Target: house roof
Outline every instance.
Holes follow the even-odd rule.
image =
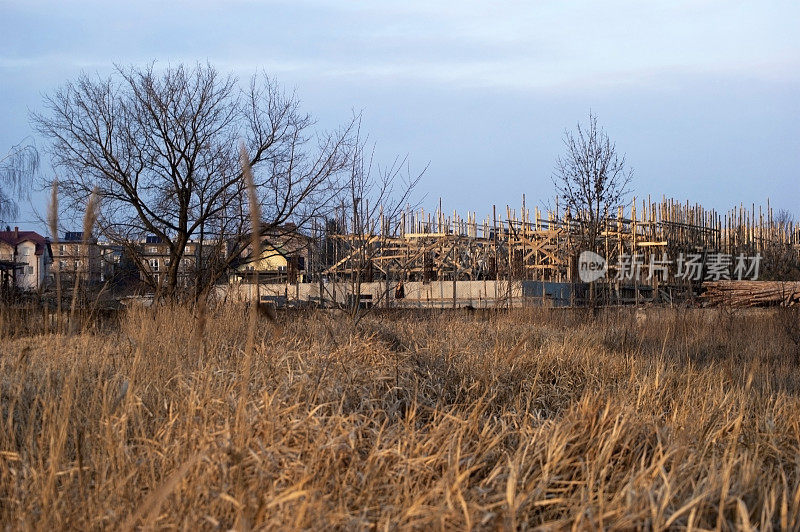
[[[0,241],[13,247],[14,247],[23,242],[31,242],[35,244],[35,254],[39,255],[43,254],[49,243],[46,238],[33,231],[0,231]]]

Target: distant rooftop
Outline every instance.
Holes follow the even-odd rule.
[[[20,231],[18,227],[15,227],[14,230],[0,231],[0,241],[11,246],[15,246],[23,242],[28,241],[35,244],[35,255],[41,255],[49,244],[49,241],[44,237],[34,231]]]

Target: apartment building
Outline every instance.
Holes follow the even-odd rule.
[[[90,235],[84,244],[84,237],[83,232],[66,232],[61,240],[53,246],[53,261],[52,270],[54,275],[58,274],[63,284],[70,285],[74,283],[77,278],[82,283],[95,284],[101,281],[102,266],[101,261],[101,251],[96,238]]]
[[[138,243],[140,258],[142,265],[140,276],[143,281],[147,281],[147,274],[151,275],[156,284],[161,283],[169,270],[171,263],[170,250],[169,245],[157,236],[148,236],[145,240]],[[184,254],[178,267],[178,286],[187,286],[194,275],[199,251],[199,243],[195,241],[188,241],[185,247]]]

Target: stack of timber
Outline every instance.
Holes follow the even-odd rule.
[[[705,306],[723,305],[737,307],[774,306],[772,305],[791,306],[800,304],[800,282],[776,281],[714,281],[702,283],[704,291],[701,296],[701,300]]]

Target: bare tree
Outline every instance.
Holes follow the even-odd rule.
[[[25,195],[25,191],[30,189],[31,181],[38,170],[40,162],[39,152],[32,143],[22,142],[12,147],[4,156],[0,157],[0,221],[17,216],[18,212],[18,205],[16,200]]]
[[[777,227],[778,231],[789,235],[793,229],[795,225],[795,221],[794,216],[791,212],[785,209],[780,209],[777,214],[775,218],[775,223]]]
[[[577,125],[575,132],[565,130],[563,141],[567,152],[558,158],[552,178],[559,198],[572,218],[581,228],[579,245],[584,250],[596,251],[602,223],[616,207],[623,203],[633,177],[633,169],[627,168],[625,155],[618,154],[614,143],[610,141],[604,130],[597,125],[597,116],[589,112],[588,126]]]
[[[263,74],[254,76],[245,88],[232,75],[222,75],[210,65],[180,66],[157,69],[152,65],[146,68],[120,67],[106,79],[84,74],[45,98],[46,111],[32,115],[38,130],[52,142],[50,149],[54,164],[61,173],[59,180],[67,212],[84,203],[96,185],[102,199],[97,225],[104,236],[126,247],[150,285],[172,295],[179,290],[179,271],[192,271],[196,297],[213,285],[248,244],[251,231],[242,168],[238,160],[238,140],[244,140],[263,218],[262,232],[291,221],[298,227],[329,209],[329,199],[340,191],[339,175],[349,161],[351,123],[332,132],[318,132],[310,115],[301,112],[297,96],[285,93],[274,80]],[[165,277],[157,280],[143,262],[140,248],[132,243],[152,234],[168,245],[169,261]],[[186,244],[193,239],[200,241],[199,252],[190,259],[185,258]],[[188,268],[185,259],[198,262]]]
[[[798,270],[798,252],[793,246],[793,234],[796,229],[796,223],[793,215],[789,210],[782,209],[775,215],[773,227],[764,245],[765,257],[762,277],[769,279],[782,280],[796,280],[800,274]]]
[[[347,308],[356,323],[362,315],[360,303],[363,283],[373,281],[375,273],[385,278],[385,291],[373,304],[377,304],[389,294],[389,282],[402,280],[392,279],[390,270],[376,272],[375,260],[381,248],[397,226],[401,213],[410,200],[412,193],[423,177],[427,166],[417,173],[411,171],[407,155],[395,157],[389,164],[382,166],[375,161],[375,145],[370,143],[368,138],[362,137],[359,117],[355,131],[355,144],[349,160],[348,171],[338,202],[340,222],[327,221],[326,228],[332,226],[351,233],[337,236],[342,237],[343,260],[349,271],[348,288],[352,298]]]

